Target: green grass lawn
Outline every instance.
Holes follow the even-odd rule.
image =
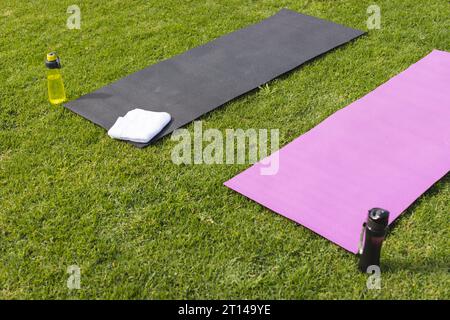
[[[270,16],[283,7],[367,31],[367,8],[374,1],[317,1],[251,0],[204,1],[155,0],[151,1],[95,0],[79,1],[82,16],[81,30],[66,29],[67,7],[78,1],[22,1],[1,0],[0,8],[0,299],[52,298],[131,298],[135,299],[180,298],[288,298],[368,298],[450,298],[450,251],[449,238],[450,178],[449,173],[413,204],[396,223],[385,244],[383,258],[385,265],[381,290],[366,290],[366,275],[357,272],[355,256],[308,230],[227,189],[221,184],[250,165],[174,165],[169,154],[176,143],[167,138],[143,150],[109,139],[103,129],[63,108],[50,105],[47,100],[44,57],[48,50],[57,50],[63,61],[63,75],[69,100],[74,99],[133,72]],[[202,118],[204,128],[244,128],[280,128],[280,144],[284,145],[316,125],[328,116],[371,91],[434,49],[450,51],[450,6],[447,0],[421,2],[416,0],[401,1],[377,0],[382,12],[382,26],[351,43],[329,53],[263,88],[238,99]],[[81,266],[81,290],[69,290],[66,285],[68,265]]]

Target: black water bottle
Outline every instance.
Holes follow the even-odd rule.
[[[364,224],[361,236],[361,241],[359,255],[360,253],[359,268],[363,273],[367,272],[367,268],[372,265],[380,266],[381,247],[386,235],[388,227],[389,211],[379,208],[374,208],[369,211],[367,222]]]

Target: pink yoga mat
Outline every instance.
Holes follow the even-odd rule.
[[[374,207],[380,207],[390,211],[390,223],[394,220],[423,193],[450,170],[450,53],[434,50],[428,55],[372,92],[334,114],[318,125],[269,157],[274,162],[279,157],[279,169],[275,175],[262,175],[260,170],[268,166],[260,162],[225,183],[230,188],[274,211],[310,229],[351,252],[357,253],[361,226],[366,219],[368,210]]]

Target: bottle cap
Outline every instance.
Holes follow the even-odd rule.
[[[370,210],[369,209],[369,213],[367,223],[368,228],[369,228],[375,231],[382,231],[387,227],[389,218],[389,211],[379,208],[374,208]]]
[[[56,53],[57,52],[49,52],[46,57],[45,64],[48,69],[57,69],[61,68],[60,60]]]

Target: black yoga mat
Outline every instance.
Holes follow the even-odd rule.
[[[164,111],[171,114],[173,120],[148,144],[132,143],[139,147],[143,147],[165,136],[196,119],[202,115],[332,49],[360,36],[363,32],[324,20],[283,9],[276,14],[258,23],[223,36],[215,40],[130,75],[87,95],[65,104],[67,108],[108,130],[118,118],[133,109],[138,108],[154,111]]]

